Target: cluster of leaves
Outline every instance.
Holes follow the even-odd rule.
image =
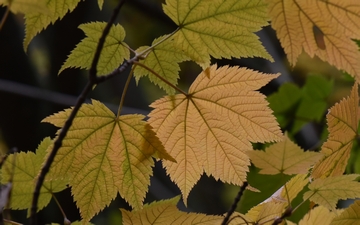
[[[326,117],[329,135],[319,152],[304,151],[283,134],[277,120],[269,106],[269,101],[283,129],[288,126],[288,113],[295,108],[295,117],[300,119],[293,124],[290,132],[295,133],[308,121],[320,121],[327,108],[325,99],[334,84],[328,83],[320,88],[325,83],[319,78],[310,78],[302,90],[290,84],[283,85],[278,92],[267,99],[258,90],[281,74],[266,74],[245,68],[211,65],[210,58],[259,57],[272,60],[255,33],[271,22],[291,64],[295,64],[299,55],[303,50],[311,56],[317,56],[360,80],[360,53],[353,39],[360,39],[360,26],[354,21],[360,21],[360,3],[355,0],[344,1],[336,0],[289,1],[271,0],[167,0],[163,7],[164,13],[172,19],[179,27],[173,32],[155,39],[151,45],[132,50],[124,41],[126,33],[120,24],[112,25],[95,70],[104,77],[115,71],[124,60],[132,66],[132,73],[137,81],[146,76],[168,94],[150,105],[153,109],[145,121],[143,115],[121,115],[122,101],[116,115],[101,102],[93,100],[91,104],[83,104],[77,113],[56,155],[40,191],[38,211],[48,204],[53,194],[69,186],[84,223],[88,222],[114,199],[118,193],[132,206],[133,212],[121,209],[124,224],[162,224],[169,221],[181,224],[208,224],[221,223],[225,217],[181,212],[175,207],[180,197],[143,205],[152,174],[153,158],[161,160],[171,180],[180,188],[185,205],[190,192],[203,173],[225,182],[241,186],[246,180],[250,162],[260,169],[261,174],[285,174],[294,176],[281,188],[265,201],[249,210],[246,214],[233,213],[228,224],[279,224],[294,211],[290,204],[305,187],[309,189],[303,194],[303,200],[309,200],[318,206],[311,209],[298,224],[346,224],[360,217],[360,202],[356,201],[348,208],[342,211],[336,209],[337,200],[360,197],[360,184],[356,180],[359,174],[343,175],[358,130],[359,114],[358,83],[354,84],[350,96],[330,108]],[[2,183],[13,182],[12,197],[9,206],[13,209],[30,209],[33,190],[28,188],[38,179],[38,173],[54,146],[54,141],[46,137],[35,153],[16,153],[9,156],[2,167]],[[25,50],[36,34],[74,9],[79,1],[69,1],[66,5],[59,1],[1,0],[0,4],[6,5],[14,13],[21,12],[25,14],[26,27]],[[69,55],[59,72],[70,67],[90,69],[99,41],[107,24],[99,21],[79,25],[86,36]],[[186,92],[177,87],[179,63],[189,60],[193,61],[204,69]],[[50,123],[62,129],[74,108],[70,108],[45,118],[43,122]],[[263,150],[253,150],[252,143],[278,142]],[[98,0],[100,10],[104,1]],[[130,58],[130,52],[136,55]]]

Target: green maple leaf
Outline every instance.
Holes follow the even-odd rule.
[[[89,69],[91,65],[99,40],[106,25],[106,22],[91,22],[93,23],[82,24],[78,27],[83,30],[87,36],[87,37],[82,40],[70,54],[65,62],[62,66],[59,72],[60,73],[65,69],[70,67],[81,68]],[[126,45],[123,41],[125,37],[125,30],[121,25],[117,24],[112,26],[104,44],[97,67],[98,74],[106,74],[112,71],[116,68],[122,63],[124,59],[129,59],[130,55],[130,52]]]
[[[178,73],[180,70],[178,63],[189,59],[180,49],[173,48],[173,44],[171,40],[167,40],[158,45],[155,45],[165,37],[161,37],[154,40],[152,44],[157,46],[151,48],[150,52],[148,52],[143,60],[140,60],[141,63],[155,71],[159,75],[165,79],[170,83],[177,86],[177,81],[179,77]],[[175,90],[146,69],[140,66],[136,66],[134,71],[134,75],[137,82],[138,82],[140,78],[147,75],[149,77],[150,81],[156,84],[161,88],[165,90],[168,95],[175,94]],[[145,47],[140,47],[137,51],[145,50]]]
[[[10,207],[14,209],[26,209],[30,208],[34,190],[35,188],[35,181],[37,180],[38,174],[45,159],[47,148],[53,144],[50,138],[45,138],[38,147],[35,154],[32,152],[22,152],[9,155],[1,170],[2,172],[2,183],[7,183],[13,175],[13,182],[11,196]],[[40,196],[38,202],[38,211],[48,205],[54,193],[59,192],[65,189],[68,182],[66,179],[60,180],[46,179],[43,184],[42,188],[40,190]]]
[[[76,7],[80,0],[47,0],[46,5],[49,12],[45,13],[35,11],[31,13],[27,13],[25,16],[25,33],[26,33],[24,41],[24,49],[26,50],[30,42],[38,33],[44,29],[49,25],[54,23],[56,20],[61,19],[69,12],[73,11]]]
[[[257,56],[272,60],[272,58],[266,51],[257,37],[254,33],[258,31],[264,26],[268,26],[267,5],[261,0],[248,0],[244,1],[234,0],[210,0],[206,1],[200,0],[167,0],[163,8],[164,12],[180,27],[173,37],[174,47],[182,51],[198,64],[204,69],[210,65],[210,55],[216,58],[247,57],[252,57]]]
[[[111,202],[116,196],[118,192],[133,207],[137,209],[141,209],[149,185],[154,163],[152,156],[158,158],[175,160],[166,153],[161,143],[155,135],[151,128],[143,119],[144,115],[128,115],[116,117],[113,113],[100,102],[93,100],[91,104],[86,104],[82,105],[69,130],[65,139],[54,160],[51,170],[54,170],[54,176],[62,176],[65,174],[69,174],[72,193],[84,221],[88,221],[96,214]],[[42,121],[51,123],[59,127],[63,126],[72,109],[68,109],[48,117]]]

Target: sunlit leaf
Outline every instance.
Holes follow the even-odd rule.
[[[257,56],[272,60],[272,58],[266,51],[257,37],[254,32],[258,31],[264,26],[268,25],[268,20],[266,12],[267,7],[263,0],[247,0],[243,1],[233,0],[210,0],[206,1],[200,0],[167,0],[163,8],[165,13],[178,25],[180,29],[174,36],[174,47],[185,52],[189,57],[200,65],[205,69],[210,65],[210,55],[215,58],[248,57],[252,57]]]
[[[189,59],[181,50],[174,48],[171,40],[167,40],[156,46],[159,41],[166,37],[161,37],[154,40],[152,45],[156,45],[148,54],[147,52],[145,59],[144,59],[139,62],[150,68],[159,75],[165,79],[170,83],[176,86],[179,76],[178,74],[180,70],[178,63]],[[153,74],[144,68],[140,66],[136,66],[134,71],[134,75],[138,83],[140,78],[147,75],[149,77],[150,81],[156,84],[161,88],[165,90],[169,94],[175,94],[175,90],[167,84],[159,79]],[[145,49],[143,46],[141,49]]]
[[[348,160],[349,159],[353,140],[356,139],[358,126],[359,116],[358,110],[359,106],[358,85],[355,84],[351,92],[350,96],[335,105],[336,106],[331,107],[327,115],[327,119],[329,134],[327,141],[323,145],[321,151],[325,156],[325,158],[315,165],[311,175],[314,178],[334,176],[343,174]]]
[[[225,182],[241,185],[246,179],[249,164],[249,160],[245,152],[252,149],[251,142],[262,142],[282,140],[282,135],[277,123],[268,106],[264,95],[256,91],[278,75],[267,75],[244,68],[232,67],[220,67],[213,66],[200,74],[191,86],[187,95],[181,94],[173,96],[168,96],[158,100],[151,105],[154,109],[149,115],[149,121],[168,152],[176,159],[177,163],[163,162],[169,177],[180,187],[185,203],[191,189],[199,179],[203,172]]]
[[[36,181],[40,170],[45,159],[46,150],[52,143],[51,138],[45,138],[38,147],[35,154],[32,152],[21,152],[9,155],[9,156],[1,169],[2,177],[2,183],[7,183],[13,176],[13,183],[11,193],[10,207],[14,209],[29,209],[32,201]],[[65,189],[68,182],[66,179],[62,180],[53,180],[49,179],[44,181],[42,188],[40,190],[40,195],[37,206],[39,211],[43,208],[48,205],[54,193],[59,192]]]
[[[340,199],[359,198],[360,196],[360,183],[354,180],[360,175],[345,175],[325,178],[323,179],[320,178],[315,180],[307,187],[311,190],[304,193],[304,199],[308,199],[331,210],[335,210],[336,204]]]
[[[326,225],[330,225],[331,222],[336,215],[336,212],[333,212],[328,209],[327,208],[322,206],[319,206],[309,211],[300,221],[298,225],[319,225],[317,224]]]
[[[270,201],[272,202],[268,202],[260,204],[250,209],[245,215],[249,220],[249,222],[254,222],[257,224],[272,225],[275,219],[281,216],[285,209],[287,204],[286,202],[280,202]]]
[[[106,22],[91,22],[93,23],[82,24],[78,27],[83,30],[87,37],[82,40],[70,54],[65,62],[60,69],[59,74],[65,69],[71,67],[86,69],[90,68],[99,40],[106,25]],[[121,25],[117,24],[118,25],[113,25],[105,41],[104,45],[97,67],[97,71],[99,75],[103,75],[113,71],[116,68],[122,63],[124,59],[129,59],[130,55],[129,49],[128,49],[123,41],[125,37],[125,30]]]
[[[69,12],[72,12],[76,7],[81,0],[47,0],[46,5],[49,12],[46,13],[35,11],[32,13],[27,13],[25,16],[25,30],[24,49],[26,50],[30,42],[35,36],[49,25],[54,23],[56,20],[61,19]]]
[[[265,0],[269,5],[269,14],[272,20],[271,25],[276,31],[279,39],[291,64],[295,64],[299,55],[304,51],[312,57],[317,56],[323,60],[328,62],[336,67],[349,73],[360,80],[360,53],[355,43],[352,39],[360,39],[360,24],[356,21],[360,21],[360,1],[328,0],[290,0],[286,1],[278,0]]]
[[[180,224],[186,225],[199,224],[209,225],[216,224],[220,224],[224,218],[221,216],[212,216],[204,214],[192,213],[181,212],[176,206],[180,198],[181,197],[176,197],[171,199],[155,202],[148,205],[144,205],[144,207],[142,210],[134,211],[130,212],[124,209],[120,209],[122,213],[123,220],[123,224],[130,225],[154,225],[171,224],[175,225]]]
[[[54,160],[52,168],[55,176],[63,176],[63,174],[69,174],[73,195],[82,217],[85,221],[89,221],[92,217],[110,203],[116,196],[118,192],[133,207],[137,209],[141,209],[150,182],[150,178],[154,161],[151,156],[173,160],[165,151],[149,125],[143,119],[144,115],[127,115],[118,117],[101,103],[93,99],[92,104],[86,104],[82,105],[69,130],[65,139]],[[58,127],[62,127],[71,112],[71,108],[46,118],[42,121],[51,123]]]
[[[298,146],[294,143],[286,136],[282,142],[276,143],[265,149],[265,151],[256,150],[247,152],[253,164],[257,167],[261,169],[259,173],[264,174],[276,174],[281,173],[290,175],[293,174],[300,174],[307,173],[310,166],[319,160],[322,156],[321,154],[314,152],[305,152]]]

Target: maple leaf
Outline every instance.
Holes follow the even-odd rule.
[[[36,12],[45,14],[49,13],[47,8],[45,0],[0,0],[0,6],[5,6],[10,7],[10,11],[16,14],[17,13],[24,13],[22,14],[32,13]]]
[[[144,205],[143,209],[141,210],[130,212],[124,209],[120,209],[122,213],[123,224],[130,225],[130,224],[137,225],[153,225],[160,224],[158,225],[167,224],[175,224],[173,225],[182,224],[186,225],[197,224],[220,224],[224,218],[221,216],[212,216],[204,214],[195,213],[191,213],[181,212],[176,206],[179,200],[180,200],[180,196],[171,199],[155,202],[148,204]]]
[[[351,175],[345,175],[332,177],[328,177],[323,179],[320,178],[315,180],[307,187],[311,190],[304,193],[303,199],[308,199],[331,210],[335,210],[336,204],[340,199],[356,198],[360,197],[360,183],[354,180],[360,175],[353,174]]]
[[[269,7],[269,14],[272,20],[271,25],[276,31],[281,44],[285,51],[291,64],[294,65],[303,50],[312,57],[317,56],[321,59],[328,62],[340,69],[348,72],[358,79],[360,78],[360,66],[359,62],[360,56],[356,43],[352,39],[360,38],[360,27],[358,22],[360,19],[360,1],[324,0],[291,0],[287,1],[277,0],[267,0]]]
[[[91,65],[99,40],[106,25],[106,22],[91,22],[93,23],[82,24],[78,27],[83,30],[87,37],[82,40],[70,54],[65,62],[60,69],[59,74],[65,69],[70,67],[81,68],[89,69]],[[123,41],[125,37],[125,30],[121,25],[117,24],[112,26],[107,37],[106,38],[103,49],[98,62],[97,69],[98,74],[106,74],[112,71],[119,66],[119,64],[123,62],[124,59],[129,59],[130,55],[130,52],[126,45]]]
[[[46,5],[49,12],[45,14],[41,12],[35,11],[32,13],[27,13],[25,16],[25,37],[23,45],[26,52],[26,50],[30,42],[38,33],[44,29],[50,24],[55,22],[55,21],[64,17],[66,13],[73,11],[76,7],[80,0],[47,0]]]
[[[329,134],[327,141],[323,145],[321,151],[326,157],[323,159],[314,166],[311,176],[314,178],[342,175],[346,167],[347,162],[349,158],[354,139],[356,139],[358,126],[359,116],[358,103],[359,105],[358,84],[355,84],[352,89],[350,96],[331,107],[327,115],[327,119]]]
[[[151,156],[172,160],[174,159],[166,153],[161,143],[155,135],[151,128],[143,119],[144,115],[128,115],[116,117],[111,111],[100,102],[93,100],[91,104],[86,104],[82,105],[55,158],[51,169],[55,176],[63,176],[60,174],[69,174],[72,188],[72,193],[84,221],[88,221],[114,199],[118,192],[134,208],[140,209],[149,186],[154,162]],[[58,127],[62,127],[71,112],[71,108],[46,118],[42,121],[51,123]]]
[[[275,219],[281,216],[287,204],[286,202],[278,202],[272,201],[270,202],[262,203],[250,209],[245,215],[249,222],[253,224],[261,224],[268,225],[273,224],[274,220]]]
[[[353,225],[360,222],[360,200],[358,200],[356,201],[342,212],[341,214],[337,216],[332,220],[331,225]]]
[[[262,28],[260,27],[268,25],[268,19],[266,13],[266,4],[261,0],[249,0],[245,1],[231,0],[210,0],[206,1],[198,0],[193,1],[189,0],[167,0],[163,8],[164,12],[179,26],[178,32],[173,36],[174,42],[174,46],[186,54],[204,69],[210,65],[210,55],[216,58],[245,57],[250,57],[259,56],[271,60],[273,59],[266,51],[257,37],[254,33]]]
[[[2,174],[2,183],[7,183],[12,176],[13,178],[13,183],[11,193],[10,207],[14,209],[26,209],[30,208],[34,190],[35,188],[35,181],[37,180],[38,174],[45,159],[46,150],[52,143],[51,138],[45,138],[38,147],[35,154],[32,152],[21,152],[9,155],[1,170]],[[40,195],[38,203],[38,211],[48,205],[54,193],[59,192],[65,189],[67,184],[67,180],[55,180],[46,179],[43,184],[40,190]]]
[[[190,191],[203,172],[225,182],[241,185],[245,180],[249,164],[249,160],[245,152],[252,149],[250,141],[255,142],[277,141],[282,139],[282,135],[275,118],[268,107],[264,95],[255,91],[279,75],[268,75],[244,68],[234,67],[222,67],[218,69],[216,64],[200,74],[191,86],[187,95],[181,94],[164,97],[149,105],[155,109],[149,114],[149,122],[169,153],[176,159],[177,163],[163,162],[164,166],[171,179],[178,185],[183,195],[185,204]]]
[[[153,41],[152,45],[156,47],[151,48],[151,51],[147,53],[145,59],[140,60],[141,63],[150,68],[159,75],[175,86],[177,85],[177,81],[179,77],[178,73],[180,70],[178,63],[185,61],[190,59],[182,51],[173,47],[173,43],[169,39],[165,41],[158,45],[155,45],[164,39],[164,37],[159,37]],[[156,84],[161,88],[166,91],[166,93],[170,95],[175,94],[175,90],[167,84],[154,75],[144,68],[140,66],[136,66],[134,70],[134,76],[137,82],[138,82],[140,78],[147,75],[150,81]],[[137,52],[140,52],[146,48],[145,46],[138,48]]]
[[[317,224],[326,225],[330,225],[331,222],[336,215],[336,212],[329,211],[326,207],[320,206],[314,208],[310,211],[299,221],[298,225],[319,225]]]
[[[258,150],[252,151],[247,152],[253,164],[257,167],[261,169],[259,173],[262,174],[276,174],[281,173],[290,175],[293,174],[303,174],[308,172],[308,168],[316,162],[323,156],[321,154],[314,152],[304,152],[299,146],[294,143],[285,135],[284,141],[276,143],[265,149],[265,151]]]

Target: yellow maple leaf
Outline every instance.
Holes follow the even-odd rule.
[[[78,27],[83,30],[87,36],[72,51],[59,71],[59,74],[65,69],[70,67],[90,69],[91,65],[99,40],[106,25],[106,22],[91,22],[93,23],[82,24]],[[123,27],[119,24],[112,26],[106,39],[104,45],[97,67],[97,71],[99,75],[103,75],[113,71],[124,59],[129,59],[130,55],[130,52],[126,45],[123,41],[125,37],[125,31]]]
[[[353,140],[357,138],[357,133],[359,117],[359,111],[358,106],[359,102],[358,89],[358,84],[355,84],[352,89],[350,96],[331,107],[327,115],[327,119],[329,134],[327,141],[323,145],[321,151],[325,156],[325,158],[316,164],[313,169],[311,174],[313,178],[334,176],[343,174],[347,164],[353,144]]]
[[[344,0],[289,0],[285,1],[281,0],[266,0],[269,5],[269,14],[272,20],[271,25],[276,31],[282,45],[288,57],[290,64],[294,65],[303,50],[312,57],[316,56],[342,70],[344,70],[351,74],[359,80],[360,78],[360,53],[356,44],[352,39],[360,39],[360,27],[358,21],[360,21],[360,2],[356,0],[342,1]]]
[[[179,77],[178,73],[180,70],[178,63],[185,61],[190,59],[182,51],[173,47],[173,43],[168,39],[158,45],[157,44],[165,38],[164,36],[158,38],[153,41],[152,45],[156,47],[152,47],[151,51],[146,54],[144,59],[141,59],[139,62],[150,68],[159,75],[165,79],[173,85],[177,85],[177,81]],[[161,88],[165,90],[168,95],[175,94],[175,90],[146,69],[140,66],[136,66],[134,70],[134,76],[137,82],[138,82],[140,78],[147,75],[150,81],[156,84]],[[141,52],[141,50],[145,50],[147,48],[145,46],[138,48],[137,52]]]
[[[7,183],[12,176],[13,178],[13,183],[11,193],[10,207],[14,209],[30,209],[35,187],[35,181],[37,180],[38,174],[45,159],[46,150],[52,143],[51,138],[45,138],[38,147],[35,154],[32,152],[21,152],[9,155],[1,169],[2,179],[2,183]],[[46,179],[43,184],[42,188],[40,190],[40,195],[38,203],[38,211],[48,205],[54,193],[59,192],[65,189],[68,182],[67,180]]]
[[[325,207],[321,206],[319,206],[314,208],[310,211],[299,221],[298,225],[319,225],[317,224],[326,225],[330,225],[331,222],[336,215],[336,212],[332,211],[331,211]]]
[[[149,115],[149,122],[156,132],[159,138],[169,153],[176,159],[177,163],[164,162],[163,164],[171,178],[181,189],[185,203],[191,189],[198,180],[203,172],[225,182],[241,185],[245,181],[248,168],[249,160],[245,152],[252,149],[250,141],[255,142],[277,141],[283,138],[277,122],[263,95],[256,91],[278,75],[264,74],[244,68],[232,67],[222,67],[218,69],[216,64],[200,74],[191,86],[187,95],[179,94],[162,98],[151,104],[154,109]]]
[[[34,11],[25,15],[25,37],[23,45],[26,52],[26,50],[30,42],[38,33],[44,29],[49,25],[55,22],[55,21],[64,17],[66,13],[73,11],[76,7],[80,0],[46,0],[46,6],[49,12],[45,13]]]
[[[124,209],[120,209],[122,213],[123,223],[125,225],[154,225],[171,224],[175,225],[180,224],[186,225],[199,224],[209,225],[216,224],[220,224],[224,218],[221,216],[216,216],[197,213],[191,213],[181,212],[176,206],[179,200],[180,200],[180,196],[170,199],[156,202],[149,204],[144,205],[143,209],[131,212]]]
[[[321,205],[331,210],[335,210],[336,204],[340,199],[344,200],[350,198],[360,198],[360,183],[354,180],[360,175],[353,174],[351,175],[346,175],[331,177],[324,178],[324,179],[320,178],[315,180],[308,186],[310,190],[303,194],[304,199],[308,199],[313,202],[317,204]]]
[[[334,218],[331,223],[331,225],[353,225],[360,224],[360,200],[357,200],[351,205],[347,208],[339,215]]]
[[[180,29],[173,37],[175,47],[185,52],[189,57],[200,65],[205,69],[210,65],[210,55],[216,58],[245,57],[250,57],[259,56],[271,60],[273,59],[266,51],[257,37],[254,33],[262,28],[260,27],[268,25],[268,19],[266,13],[266,4],[261,0],[248,0],[244,1],[232,0],[210,0],[206,1],[200,0],[167,0],[163,8],[164,12],[178,25]]]
[[[290,140],[286,135],[283,141],[276,143],[265,149],[265,151],[256,150],[247,152],[253,164],[257,167],[261,169],[259,173],[262,174],[276,174],[281,173],[290,175],[295,174],[303,174],[308,172],[309,167],[319,160],[323,155],[315,152],[305,152],[297,145]]]
[[[63,176],[60,174],[69,174],[72,193],[84,221],[88,221],[114,199],[118,192],[133,207],[138,209],[142,208],[142,204],[149,186],[152,173],[152,167],[154,163],[152,156],[173,160],[173,158],[166,153],[161,143],[155,135],[150,126],[144,120],[144,115],[128,115],[116,117],[106,106],[97,101],[93,100],[91,104],[86,104],[82,105],[55,158],[51,169],[55,176]],[[46,118],[42,122],[49,122],[59,127],[63,126],[71,111],[71,108]]]
[[[287,202],[282,202],[270,201],[272,202],[268,202],[262,203],[252,208],[245,214],[245,218],[247,218],[249,223],[258,224],[270,225],[273,224],[274,220],[281,216],[285,209],[287,205]]]

